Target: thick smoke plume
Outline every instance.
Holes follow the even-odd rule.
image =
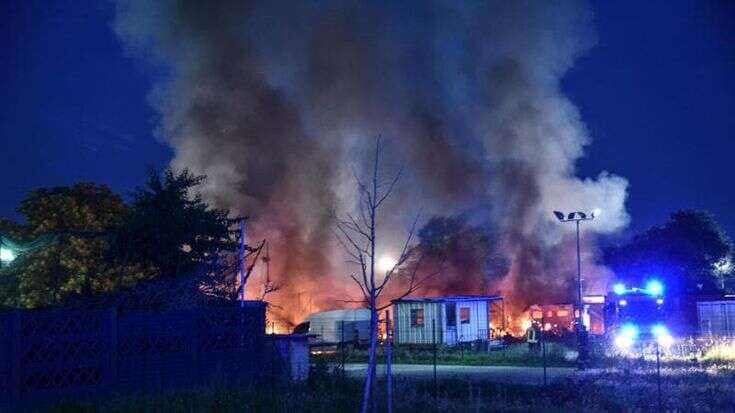
[[[627,180],[604,172],[594,179],[577,179],[574,167],[590,140],[576,108],[560,91],[560,80],[578,58],[595,43],[590,10],[585,2],[513,1],[364,1],[120,0],[114,28],[130,51],[166,69],[149,98],[161,116],[159,136],[175,149],[174,167],[186,167],[209,176],[203,195],[218,206],[254,217],[249,229],[252,239],[267,238],[271,244],[272,272],[284,288],[276,298],[286,320],[294,323],[307,312],[331,306],[351,293],[342,258],[333,236],[333,214],[354,209],[353,167],[358,169],[377,135],[383,136],[390,148],[388,163],[405,162],[406,171],[380,232],[381,252],[388,253],[400,243],[401,228],[421,206],[424,216],[464,214],[491,226],[496,249],[509,264],[496,287],[521,304],[539,299],[541,290],[568,300],[566,289],[575,267],[569,244],[571,229],[554,222],[550,210],[603,210],[601,217],[585,227],[585,244],[594,247],[594,233],[609,233],[624,227],[629,219],[624,207]],[[594,266],[594,248],[585,248],[585,271],[590,276],[604,272]],[[466,285],[467,292],[477,292],[477,285]]]

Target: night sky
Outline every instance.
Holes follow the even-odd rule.
[[[735,127],[735,2],[691,1],[613,2],[593,1],[598,42],[588,55],[581,58],[562,82],[564,91],[578,107],[593,139],[587,157],[578,164],[580,176],[594,176],[606,169],[631,181],[627,207],[632,216],[631,230],[636,231],[661,222],[673,209],[698,208],[710,210],[728,233],[735,237],[735,216],[731,212],[735,199],[732,183],[735,142],[730,133]],[[14,209],[27,191],[40,186],[66,185],[85,179],[107,184],[124,195],[142,182],[149,168],[163,168],[173,156],[170,148],[154,136],[157,114],[147,105],[146,96],[160,71],[126,55],[110,27],[114,12],[113,3],[96,0],[4,0],[0,5],[0,84],[3,92],[0,107],[2,196],[0,200],[0,215],[18,217]]]

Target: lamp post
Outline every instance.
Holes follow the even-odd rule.
[[[586,361],[586,336],[583,341],[584,327],[582,320],[582,313],[583,309],[582,296],[581,261],[580,252],[580,223],[583,221],[591,221],[599,214],[599,210],[597,209],[589,215],[583,212],[578,211],[565,214],[559,211],[552,211],[560,222],[574,222],[576,225],[576,243],[577,265],[577,295],[575,317],[575,329],[577,334],[578,358],[579,369],[583,369]]]
[[[0,246],[0,266],[4,265],[4,264],[12,262],[16,257],[16,253],[11,249],[7,248],[3,246]]]
[[[9,264],[17,258],[17,251],[7,242],[5,242],[4,236],[0,233],[0,268],[1,268]]]

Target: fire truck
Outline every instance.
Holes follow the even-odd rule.
[[[654,279],[648,281],[644,287],[627,287],[623,282],[614,285],[610,309],[611,313],[609,331],[612,341],[619,350],[631,350],[642,349],[651,345],[655,345],[666,348],[670,346],[674,340],[667,322],[664,310],[665,302],[664,285],[659,281]]]

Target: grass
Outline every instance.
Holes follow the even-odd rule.
[[[474,351],[468,348],[438,347],[437,352],[437,364],[442,365],[505,365],[528,366],[540,366],[544,363],[540,351],[530,352],[526,343],[516,343],[502,349],[490,351]],[[393,352],[393,363],[400,364],[433,364],[434,357],[432,349],[424,348],[396,347]],[[574,361],[564,357],[572,348],[560,343],[547,343],[546,360],[548,366],[567,367],[574,366]],[[346,349],[344,356],[347,363],[365,363],[368,359],[367,349]],[[331,362],[341,362],[343,354],[339,351],[328,353],[318,354],[311,357]],[[378,363],[385,363],[385,352],[383,348],[379,348],[378,355]]]
[[[658,409],[657,381],[653,370],[644,368],[632,371],[615,370],[587,373],[570,380],[555,383],[545,388],[540,386],[480,383],[459,379],[443,380],[438,383],[438,397],[434,398],[434,388],[431,382],[396,379],[394,391],[394,412],[473,412],[496,411],[500,412],[627,411],[653,411]],[[151,395],[121,397],[91,402],[69,401],[61,403],[42,411],[51,413],[144,412],[316,412],[353,412],[359,409],[362,382],[328,374],[323,363],[318,363],[307,383],[292,385],[236,388],[210,387]],[[665,369],[662,381],[662,409],[674,411],[729,411],[735,398],[735,369],[711,371],[693,365],[688,368]],[[385,383],[379,380],[375,392],[377,412],[385,411]]]
[[[735,361],[735,342],[725,342],[716,344],[707,350],[703,357],[704,360],[724,361],[725,362]]]
[[[394,390],[394,412],[474,412],[495,411],[499,412],[632,411],[659,411],[658,380],[655,361],[642,357],[598,357],[596,361],[596,368],[546,386],[479,382],[461,378],[439,379],[436,396],[432,380],[413,380],[396,376]],[[151,412],[289,412],[354,412],[360,408],[362,380],[345,379],[339,374],[329,374],[328,363],[338,360],[341,355],[337,353],[315,357],[309,380],[304,383],[231,388],[215,385],[186,390],[170,391],[166,393],[121,396],[91,401],[64,401],[37,411],[44,413]],[[733,342],[723,342],[700,352],[705,356],[693,359],[684,353],[662,359],[660,411],[730,412],[735,398],[735,361],[730,358]],[[443,348],[438,352],[438,362],[445,364],[500,364],[537,365],[540,356],[528,352],[527,346],[516,343],[502,352],[479,353],[466,350]],[[431,351],[402,348],[395,351],[396,363],[430,363],[434,359]],[[550,365],[569,365],[563,355],[570,348],[557,342],[548,349]],[[378,412],[385,411],[385,382],[379,379],[374,395]],[[365,350],[348,353],[348,362],[365,362]]]

